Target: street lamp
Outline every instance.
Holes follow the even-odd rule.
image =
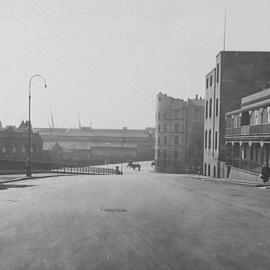
[[[44,84],[45,89],[47,86],[45,78],[42,75],[38,74],[34,74],[30,79],[29,84],[29,109],[28,130],[28,137],[27,154],[27,158],[26,171],[26,175],[27,177],[31,177],[32,176],[31,167],[31,91],[32,81],[33,79],[38,77],[42,79]]]

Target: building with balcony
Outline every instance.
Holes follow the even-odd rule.
[[[196,99],[189,99],[185,101],[181,99],[176,99],[165,94],[159,93],[156,98],[156,109],[155,158],[155,170],[159,172],[176,173],[182,173],[197,172],[198,167],[202,168],[203,154],[203,122],[204,100],[196,95]]]
[[[225,129],[226,127],[225,114],[241,107],[241,98],[259,91],[264,88],[270,87],[270,52],[257,52],[235,51],[221,51],[216,57],[216,61],[215,68],[210,71],[206,76],[205,87],[206,87],[204,121],[204,161],[203,170],[205,175],[215,177],[226,177],[227,173],[225,163]]]
[[[226,113],[226,131],[225,135],[226,145],[226,164],[234,168],[238,168],[245,171],[256,173],[260,173],[263,164],[266,163],[270,165],[270,89],[266,89],[241,99],[241,106],[239,109]]]

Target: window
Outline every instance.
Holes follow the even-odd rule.
[[[218,136],[218,132],[216,130],[215,135],[215,150],[217,150],[217,146]]]
[[[268,106],[267,109],[267,123],[270,123],[270,106]]]
[[[174,158],[177,159],[178,159],[178,150],[175,150],[174,153]]]
[[[216,99],[216,116],[218,116],[219,105],[219,101],[217,97]]]
[[[212,99],[210,99],[209,108],[209,118],[213,117],[212,116]]]
[[[17,149],[17,148],[15,144],[13,144],[12,143],[11,148],[12,153],[16,153]]]
[[[212,74],[210,77],[210,88],[212,86],[213,78]]]
[[[208,116],[208,100],[206,100],[205,113],[205,117],[207,120]]]
[[[26,151],[26,145],[24,144],[22,144],[22,148],[21,149],[22,153],[25,153]]]
[[[218,84],[219,81],[219,64],[217,64],[216,73],[216,77],[217,75],[216,80]]]
[[[209,78],[207,78],[206,81],[206,89],[208,89],[209,82]]]
[[[167,124],[164,124],[164,132],[167,132]]]
[[[205,130],[205,148],[207,148],[207,130]]]
[[[178,145],[179,143],[179,136],[175,136],[175,145]]]
[[[167,136],[164,136],[164,143],[166,146],[167,142]]]
[[[208,149],[211,149],[211,130],[209,130],[208,137]]]
[[[160,137],[158,137],[158,145],[160,145]]]
[[[157,154],[157,158],[160,158],[160,150],[158,148]]]
[[[160,132],[160,124],[158,124],[158,132]]]
[[[179,124],[177,122],[175,125],[175,132],[179,132]]]
[[[166,159],[167,157],[167,152],[166,148],[163,152],[163,158]]]
[[[2,152],[4,155],[7,151],[6,148],[7,150],[6,146],[2,146]]]
[[[261,111],[257,110],[255,112],[255,117],[254,124],[257,125],[259,124],[259,116],[260,112]]]

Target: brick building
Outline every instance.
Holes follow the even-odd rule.
[[[226,176],[225,167],[225,114],[240,107],[242,97],[252,94],[266,87],[270,87],[270,52],[256,52],[234,51],[221,51],[216,57],[216,64],[214,69],[206,75],[205,107],[204,134],[204,174],[210,176],[217,177],[222,177]]]
[[[8,164],[12,165],[15,161],[22,162],[23,165],[27,158],[27,149],[28,143],[27,145],[28,131],[28,122],[22,121],[19,127],[13,126],[2,127],[1,124],[0,133],[0,168],[8,166]],[[38,162],[42,161],[42,140],[38,133],[31,133],[31,157],[33,162]],[[7,161],[10,161],[9,164]]]
[[[202,167],[203,155],[203,122],[204,100],[196,96],[196,99],[189,99],[185,101],[181,99],[176,99],[165,94],[159,93],[156,98],[156,126],[155,161],[155,171],[174,173],[195,172],[198,167]]]

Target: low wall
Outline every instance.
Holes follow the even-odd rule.
[[[248,171],[243,170],[238,168],[232,167],[231,166],[230,175],[229,173],[229,178],[234,179],[238,179],[250,181],[254,181],[261,182],[261,179],[260,179],[258,174]]]

